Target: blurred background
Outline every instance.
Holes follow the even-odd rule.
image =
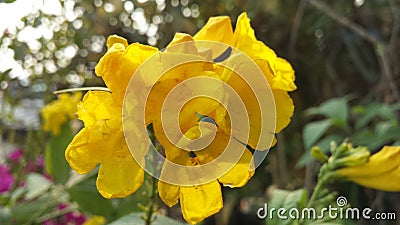
[[[45,157],[51,135],[41,130],[40,108],[56,98],[54,91],[68,88],[87,87],[104,87],[104,82],[94,74],[94,67],[106,50],[105,42],[109,35],[116,34],[127,38],[129,43],[138,42],[155,46],[162,49],[169,43],[176,32],[196,33],[211,16],[230,15],[234,26],[237,16],[242,12],[247,12],[258,39],[264,42],[280,56],[287,59],[295,69],[297,90],[291,94],[295,105],[295,113],[290,124],[278,137],[278,145],[273,148],[253,179],[242,189],[224,189],[225,208],[218,214],[204,222],[204,224],[264,224],[255,216],[256,208],[261,207],[274,189],[295,190],[304,187],[311,191],[315,183],[318,166],[309,153],[312,146],[318,145],[326,152],[331,141],[341,142],[347,137],[355,146],[366,145],[373,153],[385,145],[400,145],[400,65],[399,61],[400,35],[400,1],[396,0],[318,0],[170,0],[15,0],[8,0],[0,2],[0,164],[10,164],[10,155],[20,149],[21,156],[16,163],[8,168],[15,181],[8,191],[14,195],[0,195],[0,224],[41,224],[50,219],[65,215],[62,210],[66,207],[80,213],[84,216],[99,215],[104,217],[108,223],[139,209],[138,204],[144,197],[139,193],[125,199],[105,200],[97,192],[95,185],[95,174],[89,174],[75,186],[62,154],[68,138],[49,145],[57,146],[60,158],[52,162]],[[334,189],[343,194],[356,206],[371,206],[377,211],[395,211],[400,217],[400,195],[370,190],[348,183],[334,185]],[[34,192],[28,202],[18,204],[20,197],[15,193],[19,184],[32,182],[44,190],[52,193],[62,190],[63,198],[46,205],[38,216],[32,216],[41,203],[41,195]],[[160,212],[183,223],[179,209],[166,207],[159,201]],[[42,179],[47,176],[51,177],[48,186],[40,187]],[[378,224],[359,220],[348,224]],[[379,224],[396,224],[396,221],[381,221]],[[32,164],[36,165],[27,172],[25,167]],[[62,174],[48,171],[67,171]]]

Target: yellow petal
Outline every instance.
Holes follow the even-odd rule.
[[[94,133],[89,132],[89,128],[83,128],[74,138],[67,148],[65,154],[66,160],[75,171],[80,174],[85,174],[93,170],[96,166],[100,162],[104,155],[104,151],[101,150],[101,143],[97,143],[99,138],[94,138]]]
[[[258,59],[275,60],[277,56],[274,51],[261,42],[256,39],[254,31],[250,25],[250,21],[246,13],[242,13],[238,18],[234,34],[234,39],[235,41],[234,46],[245,53],[253,59],[255,60]]]
[[[160,197],[164,203],[170,207],[178,203],[179,196],[180,190],[179,186],[175,185],[174,185],[160,181],[158,183],[158,192]]]
[[[400,167],[396,167],[398,168],[392,171],[383,173],[378,175],[366,177],[358,177],[350,178],[352,181],[362,186],[378,190],[393,192],[400,192]]]
[[[55,135],[59,135],[61,126],[69,120],[67,119],[73,119],[77,110],[77,106],[81,98],[82,94],[80,92],[76,92],[72,95],[65,93],[58,95],[58,99],[51,102],[47,105],[42,108],[41,113],[44,121],[43,128],[44,131],[51,131]]]
[[[211,17],[208,21],[198,32],[194,37],[194,40],[196,40],[196,44],[200,52],[205,52],[202,55],[211,55],[211,58],[216,58],[223,54],[228,48],[234,44],[233,32],[230,18],[227,16],[220,16],[216,17]],[[211,54],[207,51],[208,50],[212,51]],[[211,59],[208,56],[207,59]]]
[[[132,156],[128,149],[122,132],[116,134],[110,145],[105,147],[112,147],[101,163],[96,184],[101,195],[106,198],[123,198],[133,193],[140,187],[143,182],[144,176],[144,171]]]
[[[293,68],[291,66],[285,59],[278,57],[273,63],[272,69],[273,69],[275,76],[273,80],[272,88],[277,89],[288,91],[292,91],[296,89],[297,88],[294,82],[295,77]]]
[[[220,184],[216,181],[206,184],[193,187],[181,187],[180,195],[180,199],[183,216],[188,223],[193,224],[197,223],[214,214],[218,212],[223,207],[223,202]]]
[[[83,225],[101,225],[105,224],[105,220],[106,221],[104,217],[102,216],[92,216],[90,219],[83,223]]]
[[[228,45],[233,45],[233,32],[230,18],[227,16],[220,16],[216,17],[211,17],[208,21],[197,33],[194,37],[195,40],[204,40],[220,42],[224,43]]]
[[[111,93],[102,91],[89,91],[84,97],[82,101],[78,106],[78,115],[80,120],[84,121],[85,126],[88,127],[98,126],[99,124],[103,125],[103,132],[107,127],[111,130],[120,129],[121,125],[122,106],[116,103]]]
[[[239,16],[234,34],[235,40],[235,47],[242,51],[252,58],[257,64],[263,72],[265,76],[271,85],[271,89],[276,89],[288,91],[292,91],[297,88],[294,82],[295,77],[294,72],[290,64],[285,60],[276,56],[275,52],[263,43],[257,40],[254,33],[254,30],[251,28],[249,19],[245,13],[244,13]]]
[[[96,74],[102,77],[106,84],[113,94],[113,95],[118,101],[122,103],[127,86],[131,78],[136,70],[145,60],[158,51],[158,49],[150,46],[143,45],[136,43],[126,46],[126,43],[119,38],[111,37],[108,43],[111,45],[107,52],[100,60],[95,69]]]
[[[167,49],[168,52],[173,52],[189,54],[198,54],[197,48],[193,39],[193,37],[188,34],[182,33],[176,33],[172,41],[168,44]]]
[[[123,45],[126,48],[128,45],[128,43],[126,39],[117,35],[112,35],[108,37],[107,42],[107,48],[110,49],[114,46],[113,45],[118,43]]]
[[[240,187],[244,186],[253,175],[254,174],[254,170],[250,171],[251,168],[254,168],[254,165],[252,166],[249,164],[252,163],[252,155],[250,151],[246,149],[239,161],[233,167],[230,171],[229,171],[223,176],[218,179],[224,186],[227,186],[233,188]]]
[[[207,115],[209,114],[219,105],[217,101],[211,98],[200,96],[202,94],[206,93],[216,99],[222,99],[224,95],[223,88],[221,84],[210,85],[208,78],[218,79],[218,77],[213,71],[203,71],[204,67],[204,62],[195,62],[182,65],[180,65],[174,68],[163,76],[163,78],[155,84],[152,88],[146,103],[146,119],[147,123],[158,123],[161,119],[161,112],[163,112],[164,118],[170,119],[171,124],[178,118],[181,129],[185,132],[198,121],[198,117],[196,113]],[[188,78],[201,78],[203,81],[189,82],[184,84],[180,84]],[[168,105],[164,102],[173,89],[179,95],[169,98]],[[199,96],[193,99],[192,99],[182,106],[180,105],[186,102],[190,96]],[[181,111],[177,109],[181,107]]]
[[[236,44],[240,42],[240,39],[244,37],[248,37],[249,39],[254,41],[257,40],[255,36],[254,30],[252,29],[250,24],[250,20],[247,15],[248,14],[244,12],[240,14],[237,20],[237,21],[234,34],[235,42]]]
[[[278,90],[272,90],[274,96],[276,111],[276,131],[274,132],[278,133],[287,126],[290,122],[294,111],[294,107],[293,102],[288,93],[284,91]]]
[[[236,92],[240,97],[246,108],[245,116],[239,107],[232,107],[228,110],[232,117],[239,118],[243,118],[243,120],[232,121],[241,129],[239,130],[233,129],[233,135],[243,143],[250,145],[252,148],[260,150],[268,149],[271,145],[275,130],[274,129],[275,120],[274,116],[275,112],[273,96],[269,93],[270,97],[266,97],[265,102],[260,102],[254,93],[258,91],[260,94],[260,90],[267,91],[265,86],[251,87],[247,83],[247,82],[236,73],[232,73],[228,78],[227,82]],[[225,125],[229,128],[225,128],[221,125],[225,124],[220,122],[221,118],[217,118],[217,123],[221,128],[223,130],[230,130],[230,123],[226,121]],[[234,106],[238,104],[235,99],[228,98],[228,106]],[[268,115],[261,115],[260,103],[264,107],[270,107],[262,112]],[[245,134],[247,134],[244,128],[250,129],[248,139]],[[229,121],[230,119],[228,113],[225,117],[225,120]],[[245,125],[248,117],[249,126]],[[219,112],[219,116],[223,116],[223,113]],[[217,109],[220,111],[223,109]]]
[[[366,187],[386,191],[400,191],[400,146],[385,146],[384,148],[370,157],[368,162],[364,164],[356,166],[346,167],[338,170],[338,174],[346,178],[347,179]]]
[[[67,117],[65,113],[61,110],[63,105],[59,104],[49,104],[42,108],[41,112],[44,122],[42,129],[45,131],[50,131],[54,135],[59,135],[61,130],[61,126],[67,121]]]

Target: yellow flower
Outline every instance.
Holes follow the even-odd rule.
[[[231,23],[229,17],[212,17],[207,23],[193,38],[197,41],[205,40],[222,42],[233,46],[244,52],[254,60],[261,69],[271,87],[277,111],[277,126],[274,132],[279,132],[288,124],[293,113],[293,103],[287,92],[297,89],[294,83],[294,73],[289,63],[283,59],[277,57],[273,51],[256,39],[246,14],[242,14],[238,20],[235,32],[232,31]],[[168,164],[164,164],[158,188],[160,197],[168,206],[172,206],[180,202],[185,220],[192,225],[219,211],[223,206],[220,184],[234,188],[244,186],[254,173],[254,165],[251,152],[240,142],[234,141],[235,149],[243,154],[238,162],[227,162],[231,167],[227,173],[220,176],[215,179],[200,185],[189,186],[185,185],[172,184],[162,181],[167,180],[169,176],[175,176],[179,174],[182,184],[187,177],[174,168],[170,168]],[[157,138],[165,148],[166,159],[179,165],[196,167],[209,163],[218,158],[226,147],[231,134],[230,120],[226,110],[221,105],[203,104],[197,102],[198,106],[209,109],[205,114],[216,122],[217,126],[211,123],[203,123],[203,129],[200,133],[200,123],[192,121],[185,127],[181,127],[184,132],[186,138],[193,140],[207,134],[211,130],[216,129],[216,135],[213,142],[205,148],[199,151],[187,151],[172,145],[164,136],[160,125],[154,124],[154,130]],[[261,128],[260,124],[261,118],[261,113],[257,107],[259,102],[244,80],[230,70],[220,69],[219,65],[214,65],[214,72],[218,78],[228,83],[245,101],[245,106],[249,113],[250,129],[249,145],[254,148],[261,146],[269,146],[268,137],[260,137]],[[186,35],[179,34],[173,39],[174,44],[192,40]],[[225,50],[220,47],[213,51],[214,58]],[[218,175],[226,169],[222,166],[212,172]],[[195,110],[188,108],[187,115],[194,115]],[[200,48],[205,46],[201,43],[195,43]],[[158,99],[164,99],[166,96],[159,96]],[[188,142],[186,139],[177,143]],[[193,52],[192,48],[184,50]],[[219,96],[223,99],[227,99],[226,96]],[[231,59],[233,64],[235,63],[235,59]],[[189,146],[185,145],[189,149],[193,149]],[[261,140],[261,145],[257,144]]]
[[[137,190],[143,181],[144,156],[148,149],[141,149],[142,143],[129,144],[129,147],[142,150],[134,160],[128,148],[130,138],[136,140],[145,139],[135,127],[136,119],[143,125],[152,125],[155,136],[164,149],[166,160],[163,165],[158,188],[161,199],[169,206],[175,205],[180,201],[184,218],[190,223],[194,224],[219,211],[223,207],[221,184],[232,188],[244,186],[253,175],[255,168],[252,153],[247,149],[247,145],[258,150],[264,150],[270,147],[275,134],[287,126],[293,113],[294,107],[288,92],[296,89],[294,82],[294,71],[288,62],[276,56],[275,52],[256,39],[247,17],[244,13],[239,16],[235,31],[233,31],[229,17],[214,17],[193,37],[187,34],[178,33],[164,51],[160,52],[155,48],[134,43],[129,46],[125,39],[117,36],[109,37],[107,43],[108,50],[96,67],[96,74],[102,77],[111,92],[88,92],[78,107],[78,114],[85,126],[76,136],[66,151],[66,157],[72,168],[79,173],[87,173],[100,164],[97,186],[100,193],[107,198],[127,196]],[[256,84],[252,87],[234,71],[235,67],[252,67],[248,65],[242,65],[244,57],[235,50],[220,63],[213,61],[227,50],[227,45],[240,50],[260,68],[262,79],[272,89],[265,92],[268,101],[264,102],[271,110],[272,114],[262,115],[261,104],[253,89],[269,89],[263,84]],[[248,115],[238,109],[237,100],[224,84],[230,87],[239,97]],[[135,118],[135,112],[140,106],[144,106],[145,119]],[[239,117],[241,125],[248,123],[247,132],[233,125]],[[197,170],[193,173],[188,173],[184,170],[175,170],[176,165]],[[205,148],[198,149],[198,142],[193,141],[199,139],[205,143],[210,141]],[[142,101],[142,90],[149,90],[145,105]],[[133,86],[129,84],[132,78],[139,79]],[[123,126],[127,129],[135,134],[127,136]],[[246,76],[256,76],[255,71],[249,71]],[[233,149],[227,157],[225,149]],[[122,110],[129,112],[122,118]],[[215,162],[213,171],[208,166]],[[236,155],[236,159],[230,159],[231,154]],[[187,183],[197,179],[201,182]],[[275,128],[274,114],[277,120]],[[198,118],[205,117],[206,122]],[[165,182],[173,179],[177,182]],[[196,96],[190,100],[188,96]],[[247,115],[248,119],[241,119]],[[248,138],[243,134],[248,133]]]
[[[113,35],[107,40],[108,51],[101,59],[99,63],[95,68],[97,75],[102,77],[111,92],[90,91],[85,95],[83,100],[78,106],[78,117],[83,121],[85,126],[74,138],[68,147],[65,154],[67,161],[74,170],[81,174],[88,173],[100,163],[100,167],[96,184],[99,191],[105,198],[120,198],[125,197],[134,192],[140,187],[143,182],[144,176],[144,171],[134,159],[131,154],[126,143],[122,127],[122,110],[123,98],[127,84],[138,66],[144,61],[153,53],[158,50],[155,48],[135,43],[128,46],[127,41],[120,37]]]
[[[83,223],[83,225],[101,225],[105,224],[105,218],[101,216],[92,216],[91,218]]]
[[[349,180],[366,187],[379,190],[396,192],[400,191],[400,146],[386,146],[378,152],[371,156],[367,162],[361,165],[346,167],[342,168],[337,171],[339,175],[344,177]]]
[[[68,121],[69,119],[73,119],[77,111],[77,107],[76,107],[82,96],[81,92],[76,92],[71,95],[65,93],[58,96],[58,99],[53,101],[47,105],[42,108],[41,112],[44,122],[43,126],[43,130],[52,132],[53,135],[57,135],[60,133],[61,125]]]

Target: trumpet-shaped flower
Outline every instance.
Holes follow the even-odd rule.
[[[77,104],[81,99],[82,95],[79,91],[71,95],[64,93],[59,95],[58,99],[53,101],[47,105],[43,107],[41,112],[44,120],[43,130],[48,131],[52,131],[53,135],[57,135],[60,133],[61,125],[68,121],[68,119],[73,119],[77,110]]]
[[[141,143],[130,144],[125,128],[137,134],[136,141],[143,137],[135,129],[135,111],[143,104],[145,117],[142,125],[152,125],[155,137],[163,148],[166,160],[162,167],[158,189],[160,197],[170,207],[180,202],[184,218],[190,223],[194,224],[219,211],[222,207],[222,198],[221,185],[234,188],[244,186],[253,175],[255,168],[252,153],[247,149],[247,145],[258,150],[264,150],[270,147],[275,134],[288,125],[294,109],[292,101],[287,92],[295,90],[294,71],[288,62],[276,56],[275,52],[256,39],[248,17],[244,13],[239,16],[235,31],[233,31],[229,17],[214,17],[193,37],[187,34],[178,33],[164,51],[160,52],[155,48],[134,43],[129,45],[125,39],[117,36],[110,36],[107,42],[108,50],[96,67],[96,74],[102,77],[111,92],[88,92],[78,107],[78,114],[85,126],[75,137],[66,152],[67,161],[79,173],[87,173],[100,164],[97,186],[101,194],[106,197],[124,197],[137,190],[143,181],[144,156],[148,150],[144,148],[134,160],[128,148],[140,149]],[[261,74],[268,90],[266,94],[270,99],[266,103],[273,113],[262,116],[260,101],[254,91],[267,88],[262,84],[253,83],[249,85],[246,80],[235,72],[235,68],[249,67],[243,57],[251,60]],[[237,110],[235,95],[228,91],[232,89],[238,95],[249,118],[242,121],[243,111]],[[202,168],[192,173],[175,170],[176,165],[187,168]],[[234,126],[238,119],[241,124],[248,122],[248,132]],[[211,140],[208,144],[199,149],[197,140]],[[227,158],[226,149],[231,149],[236,159]],[[222,57],[229,48],[235,48],[226,57]],[[265,117],[270,117],[271,122],[265,127]],[[196,179],[203,181],[191,184],[187,182]],[[253,70],[245,75],[249,77],[255,75]],[[140,102],[143,94],[147,103]],[[132,87],[132,78],[137,81]],[[249,133],[247,137],[241,133]]]
[[[378,152],[369,157],[369,161],[360,165],[345,167],[338,170],[337,173],[341,176],[360,185],[371,188],[379,190],[397,192],[395,191],[400,191],[400,146],[386,146]]]

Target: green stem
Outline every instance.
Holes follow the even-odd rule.
[[[151,178],[151,188],[149,196],[149,201],[145,218],[145,225],[151,225],[153,221],[153,215],[155,211],[156,200],[157,196],[157,182],[156,178],[152,177]]]
[[[74,205],[66,208],[49,213],[36,219],[35,221],[39,224],[51,219],[56,218],[63,215],[76,210],[79,208],[75,205]]]
[[[149,199],[148,205],[144,208],[146,209],[144,218],[143,218],[145,222],[145,225],[151,225],[154,220],[153,216],[157,208],[156,209],[157,193],[158,195],[157,184],[158,180],[154,177],[150,175],[148,182],[150,182],[149,188],[150,186],[150,191],[148,195]],[[159,144],[154,134],[154,131],[151,125],[148,128],[149,133],[149,137],[152,142],[155,146],[158,151],[162,148]],[[150,157],[149,160],[150,164],[156,167],[153,162],[154,158]]]
[[[320,192],[322,190],[326,183],[326,179],[321,177],[318,180],[318,181],[311,196],[309,201],[307,205],[307,209],[308,208],[312,207]]]

